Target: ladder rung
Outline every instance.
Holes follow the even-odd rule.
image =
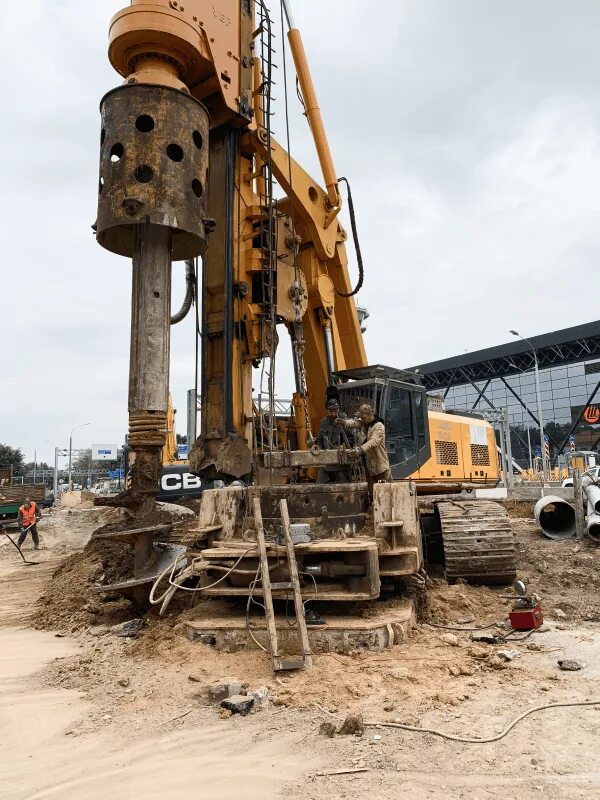
[[[306,669],[307,665],[306,657],[302,656],[298,656],[296,657],[275,657],[273,660],[274,669],[277,671]]]

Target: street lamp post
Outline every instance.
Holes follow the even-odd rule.
[[[76,426],[72,429],[70,433],[69,446],[69,456],[68,479],[68,490],[72,492],[72,444],[73,432],[78,429],[87,426],[92,423],[88,422],[80,425]]]
[[[51,440],[43,440],[43,441],[36,443],[35,447],[34,448],[34,457],[33,478],[33,482],[35,485],[37,474],[37,446],[41,444],[45,444]]]
[[[537,405],[540,436],[540,444],[542,463],[542,469],[544,481],[548,478],[548,466],[546,454],[544,430],[541,395],[539,377],[539,366],[536,349],[532,342],[515,330],[510,330],[511,334],[521,339],[532,348],[534,359],[534,367]]]

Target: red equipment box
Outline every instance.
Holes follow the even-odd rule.
[[[540,603],[534,607],[527,609],[518,609],[512,610],[509,614],[510,622],[514,630],[533,630],[538,628],[542,625],[544,620]]]

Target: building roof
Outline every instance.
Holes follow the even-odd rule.
[[[531,370],[534,366],[534,355],[530,346],[522,340],[514,338],[513,342],[413,367],[410,371],[418,371],[423,377],[425,386],[429,390],[445,388],[449,386],[507,376]],[[540,368],[544,368],[600,358],[600,320],[585,324],[529,338],[535,348]]]

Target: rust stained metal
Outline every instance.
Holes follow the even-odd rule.
[[[97,231],[98,242],[108,250],[131,258],[135,253],[135,226],[144,223],[168,227],[172,230],[172,260],[192,259],[206,251],[207,230],[212,226],[206,210],[207,189],[209,116],[202,103],[180,91],[171,88],[138,84],[120,87],[106,94],[101,103],[102,122]]]

